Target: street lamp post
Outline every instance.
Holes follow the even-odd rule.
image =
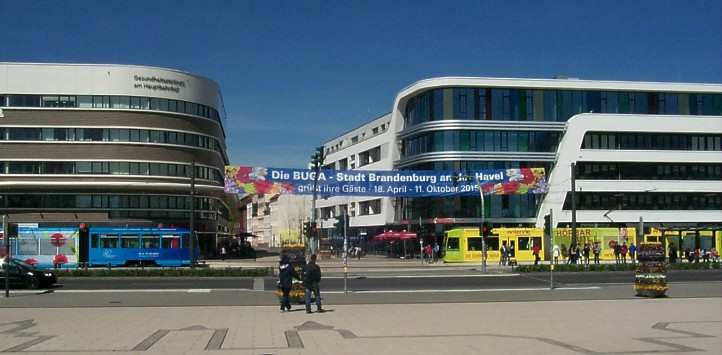
[[[485,225],[484,226],[485,219],[484,221],[485,215],[485,202],[484,195],[480,179],[478,177],[475,173],[475,180],[479,189],[481,210],[480,217],[480,233],[482,244],[482,257],[481,255],[482,263],[482,272],[485,273],[487,272],[487,253],[485,241],[484,229]]]

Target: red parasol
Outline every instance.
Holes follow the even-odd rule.
[[[379,240],[387,241],[398,240],[408,240],[417,239],[417,234],[415,233],[403,231],[387,231],[377,235],[372,239]]]

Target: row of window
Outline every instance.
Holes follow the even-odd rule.
[[[373,199],[375,200],[363,201],[358,202],[358,216],[381,214],[381,199]]]
[[[486,238],[482,244],[481,237],[471,237],[467,238],[467,251],[481,251],[484,245],[489,250],[499,250],[499,237],[492,235]],[[522,251],[533,250],[533,245],[542,245],[542,237],[518,237],[518,244],[516,247],[516,251]],[[460,249],[458,237],[449,237],[447,240],[447,250],[458,250]],[[514,257],[514,253],[510,256]]]
[[[722,164],[680,163],[651,163],[629,162],[578,162],[576,169],[576,179],[604,180],[722,180]]]
[[[607,210],[611,209],[616,210],[722,210],[722,193],[661,193],[653,192],[641,193],[591,192],[578,192],[576,199],[577,209],[584,210]],[[564,205],[565,210],[571,210],[571,193],[567,193]]]
[[[48,107],[71,108],[98,108],[129,109],[162,111],[188,114],[208,118],[220,122],[220,117],[218,111],[211,107],[204,105],[185,101],[150,97],[126,96],[117,96],[97,95],[93,96],[67,95],[0,95],[0,107]]]
[[[545,168],[546,173],[550,172],[551,166],[551,162],[537,161],[472,161],[459,160],[455,161],[437,161],[412,165],[404,168],[401,170],[441,170],[448,171],[469,172],[486,169],[500,169],[523,168]]]
[[[183,234],[183,238],[179,235],[147,235],[127,234],[91,234],[91,248],[127,248],[136,249],[140,248],[147,249],[157,249],[162,247],[164,249],[176,249],[181,248],[181,242],[183,242],[183,248],[187,248],[189,239],[187,234]]]
[[[150,195],[146,194],[140,195],[118,194],[9,194],[0,194],[0,208],[17,209],[131,209],[154,210],[189,210],[191,206],[189,196],[181,195]],[[196,197],[196,210],[213,212],[219,210],[227,212],[224,206],[213,198],[203,197]]]
[[[581,147],[583,149],[610,149],[633,150],[683,150],[706,151],[722,151],[722,135],[705,134],[657,133],[635,132],[587,132],[584,137]]]
[[[430,152],[453,151],[477,151],[498,152],[502,151],[521,152],[555,152],[561,132],[537,131],[517,131],[479,130],[475,131],[465,130],[446,130],[423,133],[403,140],[402,152],[404,157]]]
[[[396,206],[397,214],[401,219],[412,220],[438,217],[479,218],[481,214],[480,200],[479,196],[456,196],[452,197],[430,197],[402,199]],[[536,217],[537,210],[543,196],[532,194],[522,195],[499,195],[485,196],[485,218],[531,218]]]
[[[220,144],[212,137],[201,135],[180,132],[156,130],[138,129],[94,128],[30,128],[10,127],[4,128],[0,127],[0,141],[49,141],[53,142],[64,141],[93,142],[124,142],[155,143],[181,145],[202,148],[217,151],[222,151]]]
[[[191,178],[191,165],[187,164],[135,162],[79,161],[0,161],[0,174],[67,174],[90,175],[127,175],[160,176]],[[196,178],[214,181],[219,184],[224,184],[223,176],[218,169],[196,165]]]
[[[381,147],[379,146],[374,148],[373,148],[363,152],[359,153],[359,160],[358,165],[359,167],[363,166],[377,162],[381,160]]]
[[[432,89],[413,97],[408,100],[404,113],[405,127],[410,127],[427,121],[456,119],[467,120],[557,121],[562,122],[577,114],[586,112],[605,113],[617,113],[707,115],[722,115],[722,94],[605,91],[593,90],[556,90],[458,87],[450,88]]]

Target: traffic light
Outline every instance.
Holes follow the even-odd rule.
[[[303,227],[303,236],[309,238],[311,237],[310,230],[310,222],[304,222]]]
[[[346,224],[346,220],[347,216],[344,214],[342,214],[336,217],[337,221],[334,224],[335,229],[338,235],[343,235],[344,227]]]
[[[317,147],[315,153],[311,156],[312,162],[312,166],[314,170],[318,171],[323,165],[325,160],[325,155],[324,148],[324,146]]]
[[[490,233],[490,228],[487,222],[484,222],[482,225],[482,236],[487,239]]]
[[[552,235],[552,226],[551,215],[548,214],[544,216],[544,233],[549,234],[547,235]]]

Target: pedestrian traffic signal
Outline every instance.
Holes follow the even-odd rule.
[[[488,223],[486,222],[485,221],[482,225],[482,235],[485,239],[486,238],[488,237],[490,233],[490,229]]]
[[[304,222],[303,227],[303,236],[310,238],[311,236],[310,226],[310,222]]]

